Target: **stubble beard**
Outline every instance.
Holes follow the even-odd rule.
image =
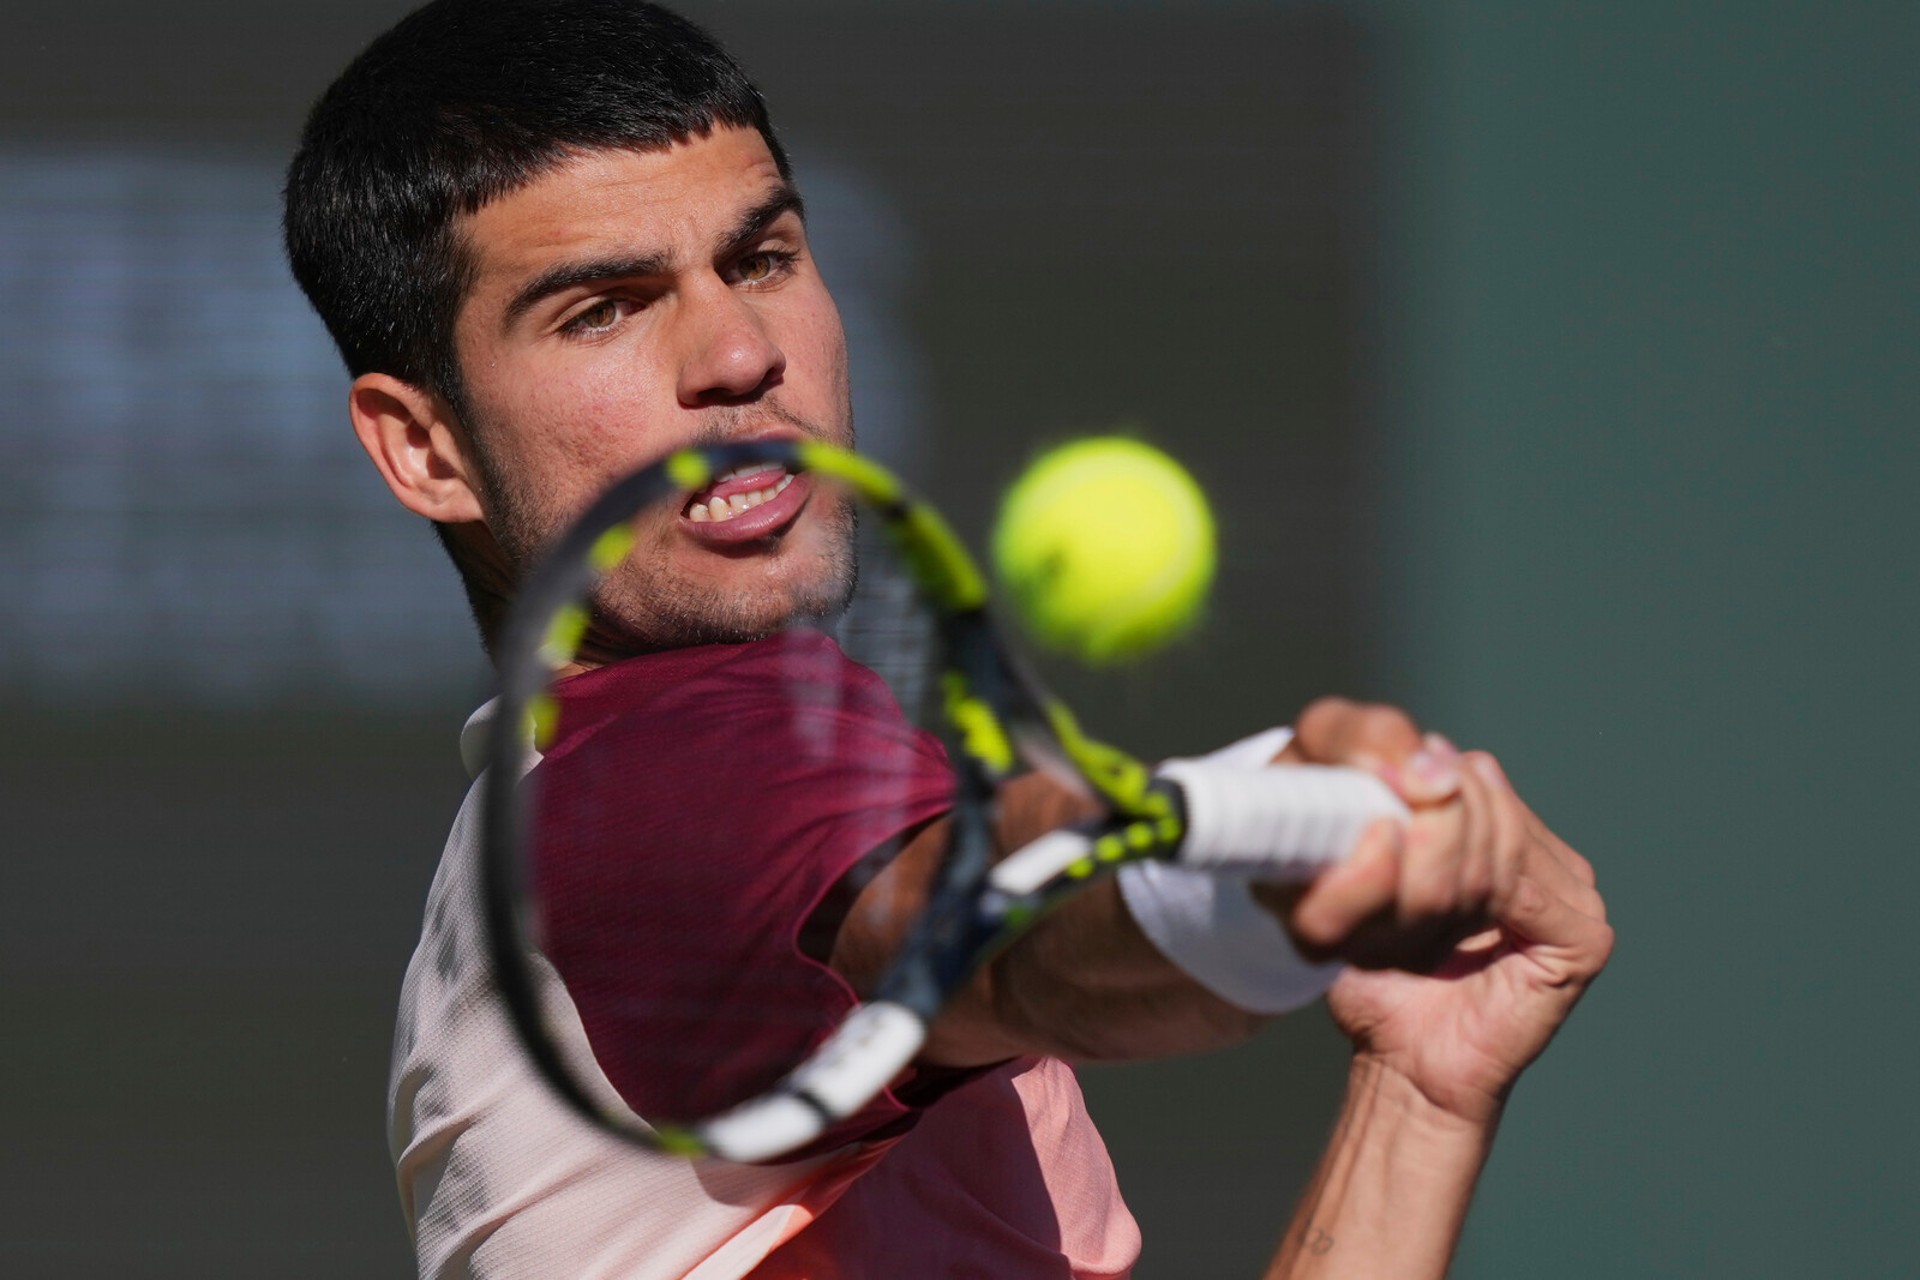
[[[744,550],[738,560],[766,563],[766,573],[748,588],[724,587],[687,572],[676,558],[687,550],[677,505],[663,505],[648,515],[637,546],[593,594],[591,623],[579,655],[586,661],[603,662],[640,653],[703,645],[741,643],[765,638],[796,625],[828,625],[848,608],[857,586],[857,510],[852,500],[831,484],[818,484],[795,524]],[[481,448],[481,469],[493,516],[490,525],[516,583],[522,581],[565,525],[549,528],[511,483],[504,483]],[[744,437],[739,421],[779,422],[822,442],[851,444],[851,423],[837,434],[779,408],[761,404],[713,421],[689,446],[712,446]],[[787,545],[792,534],[817,544],[810,548]]]
[[[818,550],[802,551],[783,546],[750,554],[781,557],[782,564],[753,590],[727,589],[685,573],[674,561],[676,531],[667,526],[643,549],[637,547],[623,567],[595,593],[592,638],[616,653],[645,652],[702,645],[742,643],[765,638],[796,625],[826,625],[845,612],[857,584],[856,511],[850,499],[823,486],[816,490],[801,518],[812,522]],[[785,542],[784,533],[772,536],[768,542]]]

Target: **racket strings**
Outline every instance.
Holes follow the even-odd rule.
[[[994,901],[984,888],[996,859],[995,798],[1003,783],[1037,765],[1117,815],[1089,847],[1086,875],[1111,862],[1150,854],[1178,820],[1139,762],[1085,735],[1065,708],[1039,695],[1000,644],[985,611],[985,582],[946,522],[867,460],[809,441],[765,441],[681,452],[609,489],[524,585],[502,654],[502,722],[533,730],[516,743],[496,725],[495,778],[518,775],[527,739],[546,752],[529,807],[511,785],[490,784],[487,814],[488,895],[511,902],[488,912],[501,988],[542,1070],[577,1103],[598,1096],[566,1056],[539,1047],[551,1020],[525,970],[540,943],[577,1010],[605,1079],[647,1123],[612,1123],[640,1142],[693,1155],[710,1148],[705,1120],[788,1089],[783,1076],[831,1049],[835,1018],[854,1014],[853,994],[826,963],[835,942],[824,930],[846,914],[846,897],[908,833],[945,812],[950,836],[933,891],[863,1014],[895,1001],[926,1023],[976,968],[1083,876],[1064,876],[1024,901]],[[796,629],[756,644],[670,651],[553,683],[578,657],[595,585],[624,562],[638,517],[655,501],[677,501],[729,469],[766,460],[846,486],[862,513],[857,590],[829,635]],[[659,672],[665,701],[634,716],[632,699],[610,701],[606,716],[634,741],[595,753],[577,734],[598,714],[580,692],[623,667]],[[649,732],[653,715],[692,726],[675,737]],[[542,869],[554,829],[565,832],[554,873]],[[673,702],[681,678],[698,694],[694,706]],[[881,1097],[868,1105],[896,1118],[900,1103]],[[726,662],[749,674],[728,686]]]

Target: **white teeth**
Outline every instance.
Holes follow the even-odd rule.
[[[709,502],[691,504],[687,514],[689,519],[695,522],[723,522],[742,512],[770,501],[786,490],[794,478],[791,473],[782,472],[779,482],[767,488],[736,494],[729,498],[716,497]],[[744,474],[748,475],[779,468],[770,464],[764,467],[746,468],[719,478],[715,483]]]

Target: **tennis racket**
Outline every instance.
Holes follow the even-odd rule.
[[[1349,850],[1367,821],[1405,811],[1376,779],[1344,769],[1219,770],[1200,790],[1166,780],[1126,753],[1097,741],[1017,663],[992,622],[984,577],[944,520],[873,461],[811,440],[765,440],[682,450],[617,482],[563,534],[523,583],[496,653],[500,682],[483,787],[484,914],[497,983],[517,1033],[540,1072],[584,1117],[657,1151],[765,1161],[823,1140],[882,1095],[921,1049],[930,1023],[977,970],[1066,898],[1117,867],[1150,858],[1268,879],[1308,876]],[[596,590],[633,551],[640,533],[744,473],[771,491],[804,474],[811,494],[845,494],[867,541],[848,630],[878,629],[903,723],[924,721],[939,738],[891,726],[816,623],[768,639],[619,664],[562,682],[592,625]],[[820,964],[788,963],[784,939],[767,940],[766,961],[672,978],[673,959],[742,924],[674,904],[683,888],[730,912],[741,897],[794,891],[829,918],[834,888],[805,884],[812,860],[786,868],[771,849],[763,888],[716,864],[739,858],[756,831],[821,845],[813,858],[854,873],[874,850],[836,848],[815,822],[789,832],[780,824],[816,802],[844,806],[848,839],[881,847],[943,814],[950,832],[936,883],[880,980],[831,1025],[783,1022],[833,981]],[[1056,830],[1003,857],[995,845],[995,802],[1008,781],[1037,768],[1099,804],[1099,818]],[[593,690],[628,680],[646,715],[615,716]],[[736,755],[775,752],[756,766],[783,779],[757,795],[754,768],[728,782]],[[664,736],[654,712],[686,723]],[[662,1094],[654,1077],[682,1081]]]

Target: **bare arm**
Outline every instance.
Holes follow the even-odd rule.
[[[923,1060],[949,1066],[979,1065],[1033,1053],[1078,1060],[1148,1058],[1224,1046],[1246,1039],[1264,1020],[1208,993],[1162,956],[1134,923],[1111,878],[1071,898],[1034,931],[985,967],[968,988],[957,994],[932,1027]],[[834,943],[830,963],[858,989],[869,988],[898,944],[903,929],[923,904],[945,848],[948,824],[941,820],[921,831],[859,895]],[[1094,807],[1037,773],[1014,781],[1004,792],[996,842],[1003,853],[1063,824],[1091,815]]]
[[[1464,1121],[1437,1108],[1409,1082],[1371,1059],[1355,1059],[1335,1131],[1266,1274],[1268,1280],[1391,1276],[1411,1280],[1444,1275],[1457,1242],[1478,1176],[1491,1146],[1495,1125]]]
[[[1505,851],[1495,858],[1486,927],[1464,938],[1430,972],[1350,968],[1329,993],[1329,1010],[1354,1044],[1355,1056],[1339,1124],[1268,1273],[1268,1280],[1389,1276],[1411,1280],[1445,1275],[1476,1183],[1517,1076],[1540,1054],[1609,958],[1614,939],[1590,864],[1558,838],[1518,799],[1492,756],[1470,752],[1461,758],[1463,798],[1457,820],[1487,822],[1480,840]]]

